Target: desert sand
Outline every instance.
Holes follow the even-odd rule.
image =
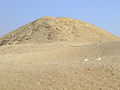
[[[72,19],[68,18],[58,17],[60,18],[47,17],[43,17],[19,28],[16,30],[0,38],[0,90],[120,90],[120,38],[117,37],[97,27],[79,20]]]

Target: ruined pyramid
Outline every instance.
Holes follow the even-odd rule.
[[[47,17],[47,16],[36,20],[28,24],[22,26],[15,30],[0,38],[0,46],[5,45],[21,44],[30,43],[39,43],[54,42],[65,41],[70,42],[74,42],[91,43],[103,42],[110,41],[119,40],[119,38],[115,36],[114,36],[108,32],[95,26],[96,25],[89,24],[83,21],[75,19],[63,17]]]

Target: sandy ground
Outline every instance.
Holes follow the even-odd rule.
[[[15,45],[1,46],[0,49],[0,90],[120,90],[120,41],[116,41],[114,42],[110,42],[94,44],[88,44],[84,45],[80,43],[76,43],[58,42],[54,43],[38,44],[27,44]]]

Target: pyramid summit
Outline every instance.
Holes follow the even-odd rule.
[[[114,36],[108,32],[93,25],[80,20],[64,17],[52,17],[44,16],[46,17],[41,17],[41,18],[34,21],[28,24],[22,26],[15,30],[0,38],[0,43],[1,47],[3,45],[22,44],[27,43],[38,43],[49,42],[62,41],[79,42],[86,43],[103,42],[108,41],[119,40],[119,38],[115,36]]]

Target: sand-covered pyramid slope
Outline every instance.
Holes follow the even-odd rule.
[[[108,41],[119,40],[119,38],[114,36],[111,34],[93,25],[87,23],[80,20],[70,18],[62,17],[43,17],[41,18],[36,20],[30,23],[20,27],[16,30],[0,38],[0,45],[9,45],[16,44],[33,43],[51,42],[58,41],[76,41],[84,43],[88,43],[101,42]]]

